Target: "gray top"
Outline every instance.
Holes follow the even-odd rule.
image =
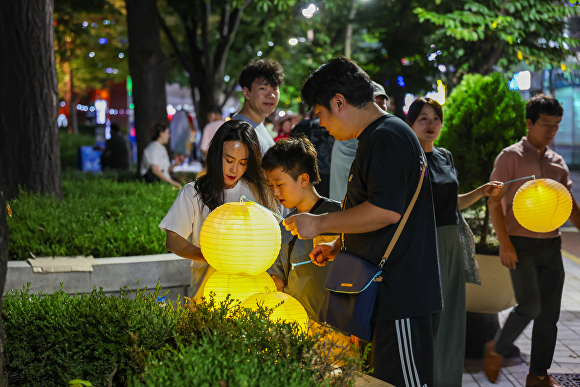
[[[263,122],[259,123],[254,122],[244,115],[238,113],[231,118],[234,120],[241,120],[246,122],[250,124],[254,129],[257,135],[262,153],[262,157],[270,147],[274,145],[274,141],[267,129],[264,125]]]
[[[329,198],[340,202],[345,198],[347,187],[349,173],[358,148],[358,140],[355,138],[347,141],[335,141],[333,146],[330,169],[330,185]]]

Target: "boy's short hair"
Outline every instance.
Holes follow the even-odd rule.
[[[277,61],[270,59],[254,59],[244,67],[239,78],[239,83],[242,88],[247,88],[251,91],[252,83],[257,79],[264,78],[268,83],[270,85],[275,88],[281,86],[285,80],[282,66]]]
[[[563,109],[561,105],[555,97],[550,95],[540,94],[535,96],[528,101],[526,105],[526,119],[530,119],[533,125],[538,120],[541,114],[563,117]]]
[[[310,183],[315,184],[321,181],[320,179],[317,162],[317,153],[315,147],[305,135],[280,140],[267,151],[262,160],[262,166],[265,171],[270,171],[282,166],[283,171],[288,174],[296,181],[301,174],[307,173],[310,179]]]
[[[355,62],[343,57],[339,57],[333,59],[319,67],[303,84],[301,92],[301,98],[308,106],[313,107],[317,105],[323,106],[330,111],[330,101],[337,94],[342,94],[348,103],[353,107],[360,108],[364,106],[369,102],[374,102],[374,87],[371,80],[366,72],[359,67]]]

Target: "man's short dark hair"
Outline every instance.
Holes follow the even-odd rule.
[[[222,115],[222,109],[220,107],[216,105],[213,105],[208,109],[208,113],[212,113]]]
[[[343,57],[338,57],[331,60],[317,69],[303,84],[301,94],[302,101],[311,107],[318,105],[323,106],[330,110],[330,101],[337,94],[342,94],[348,103],[352,106],[358,108],[365,106],[369,102],[374,102],[374,87],[367,73],[360,68],[355,62]]]
[[[540,94],[535,96],[528,101],[526,105],[526,119],[530,119],[533,125],[538,120],[541,114],[563,117],[563,109],[561,105],[556,98],[550,95]]]
[[[114,122],[110,124],[110,133],[113,134],[119,133],[121,131],[120,127],[116,122],[115,124]]]
[[[252,84],[255,80],[264,78],[268,83],[271,86],[275,88],[281,86],[285,80],[282,66],[277,61],[270,59],[255,59],[246,65],[242,71],[239,78],[239,83],[242,88],[247,88],[251,91]]]
[[[307,173],[310,179],[310,183],[315,184],[321,181],[320,179],[317,162],[317,153],[315,147],[306,136],[302,136],[279,140],[278,142],[267,151],[262,160],[262,166],[265,171],[270,171],[279,167],[286,173],[287,173],[296,181],[300,175]]]

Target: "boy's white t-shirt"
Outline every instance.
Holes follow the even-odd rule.
[[[197,247],[201,247],[200,242],[200,234],[202,225],[211,212],[209,208],[203,204],[201,197],[195,189],[195,182],[190,182],[182,188],[170,209],[159,225],[161,229],[172,231],[176,233]],[[239,202],[242,195],[246,196],[253,201],[257,201],[248,184],[244,179],[239,179],[237,185],[230,189],[224,189],[224,203],[233,202]],[[191,260],[191,266],[203,266],[207,263]]]

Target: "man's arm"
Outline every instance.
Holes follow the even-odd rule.
[[[300,239],[311,239],[323,233],[364,233],[374,231],[396,223],[401,219],[401,215],[395,212],[378,207],[372,204],[367,201],[359,205],[342,212],[337,212],[321,215],[315,215],[307,213],[298,214],[285,219],[283,223],[287,230],[294,235],[298,235]]]
[[[166,246],[167,250],[181,257],[196,261],[207,262],[202,253],[200,248],[194,245],[182,237],[178,234],[172,231],[164,229],[167,235],[166,240]]]
[[[487,201],[491,220],[497,236],[498,237],[500,252],[500,259],[502,264],[511,269],[516,269],[517,255],[515,249],[509,238],[505,224],[505,219],[501,202],[501,200],[508,189],[504,186],[497,196],[490,196]]]

